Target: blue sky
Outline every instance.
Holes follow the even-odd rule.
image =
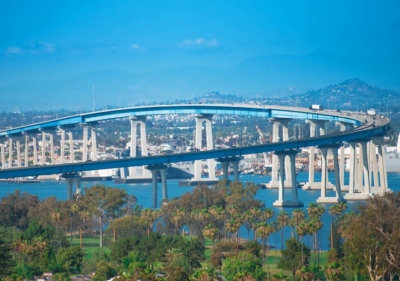
[[[214,68],[228,68],[251,57],[281,54],[297,55],[306,54],[315,50],[323,50],[341,54],[400,59],[400,1],[347,1],[291,1],[287,0],[263,1],[106,1],[71,1],[3,1],[0,10],[0,86],[27,80],[42,80],[62,78],[98,70],[115,69],[140,73],[160,69],[190,65]]]

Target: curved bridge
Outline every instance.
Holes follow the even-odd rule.
[[[367,194],[371,195],[370,172],[368,157],[372,159],[367,152],[366,144],[374,138],[374,145],[378,145],[378,160],[382,159],[382,144],[379,140],[389,128],[390,120],[382,116],[374,116],[345,111],[315,110],[301,108],[274,106],[256,106],[237,104],[181,104],[179,105],[162,105],[126,108],[86,113],[0,131],[0,139],[9,140],[9,155],[13,155],[12,144],[12,139],[25,135],[26,139],[39,132],[43,133],[42,142],[46,141],[45,133],[58,129],[64,131],[70,127],[81,125],[84,130],[83,150],[84,154],[83,162],[75,163],[54,163],[54,155],[50,155],[52,165],[41,165],[29,166],[25,163],[25,167],[21,167],[20,151],[19,142],[17,142],[17,167],[5,167],[4,143],[2,147],[2,168],[0,172],[0,178],[6,178],[55,174],[65,174],[109,168],[130,167],[148,165],[156,170],[162,170],[164,164],[205,159],[218,159],[223,163],[239,161],[237,157],[248,154],[275,151],[271,188],[279,186],[281,206],[296,206],[300,204],[296,198],[290,201],[284,199],[283,191],[285,183],[283,177],[278,178],[278,161],[283,164],[287,155],[293,169],[286,167],[286,181],[293,181],[286,185],[296,188],[295,176],[290,177],[294,169],[294,156],[298,149],[305,147],[320,147],[324,161],[326,158],[326,150],[331,148],[337,163],[337,147],[342,146],[344,142],[351,144],[354,151],[357,144],[362,148],[363,162],[364,167],[359,168],[358,178],[362,173],[361,179],[356,180],[356,156],[352,155],[352,163],[353,178],[350,183],[349,192],[355,194],[357,183],[359,189],[365,189]],[[108,160],[86,159],[87,153],[87,133],[88,127],[94,127],[98,122],[120,118],[129,118],[131,122],[131,147],[136,147],[136,125],[141,123],[143,129],[146,116],[164,114],[196,114],[196,147],[201,150],[201,131],[202,123],[206,121],[207,137],[207,151],[199,151],[169,155],[149,156],[137,157],[131,150],[131,158]],[[211,119],[214,114],[252,116],[269,118],[274,124],[273,143],[255,146],[213,150],[211,131]],[[290,119],[306,119],[310,124],[310,137],[297,140],[289,140],[287,126]],[[323,122],[335,122],[341,126],[341,132],[329,133],[323,132],[317,138],[315,131],[318,125],[322,128]],[[382,179],[375,185],[384,186],[384,161],[380,165],[379,175],[376,167],[373,180]],[[342,181],[338,178],[336,182],[336,190],[337,196],[334,202],[342,200],[340,188],[337,182]],[[279,125],[283,128],[283,141],[278,141],[278,135]],[[329,186],[325,178],[320,184],[321,192]],[[313,188],[315,184],[312,179],[306,187]],[[25,142],[25,155],[27,155],[29,143]],[[280,174],[284,174],[284,165],[280,165]],[[64,159],[63,145],[60,159]],[[349,130],[345,130],[346,124],[351,125]],[[42,155],[45,155],[45,149],[42,144]],[[61,143],[66,142],[63,134]],[[36,138],[33,146],[36,152]],[[9,163],[14,162],[9,157]],[[197,180],[204,181],[198,176]],[[142,144],[147,141],[142,139]],[[325,193],[320,195],[325,198]]]

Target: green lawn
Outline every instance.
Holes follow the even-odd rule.
[[[87,238],[83,239],[82,238],[83,248],[85,252],[85,259],[90,259],[92,256],[95,250],[99,248],[100,242],[100,237],[85,237]],[[72,241],[72,245],[80,245],[80,239],[78,238],[74,238]],[[107,247],[103,247],[103,249],[106,253],[110,253],[111,251],[111,249]],[[103,242],[105,239],[105,237],[103,237]]]

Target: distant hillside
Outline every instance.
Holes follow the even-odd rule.
[[[388,109],[396,111],[400,110],[400,93],[398,92],[384,89],[369,84],[358,79],[350,79],[338,84],[329,86],[316,90],[309,91],[303,94],[290,96],[286,102],[292,102],[297,101],[298,105],[307,106],[311,104],[320,104],[327,108],[335,109],[358,110],[365,110],[368,108],[374,108],[385,113]]]
[[[396,61],[344,56],[325,52],[314,52],[307,55],[291,56],[262,56],[249,59],[233,67],[224,69],[215,69],[191,66],[172,68],[138,74],[127,71],[113,70],[98,71],[57,80],[35,81],[25,81],[0,88],[0,110],[56,110],[62,108],[75,111],[103,108],[107,106],[131,106],[137,104],[148,104],[154,102],[162,102],[180,100],[189,100],[203,95],[212,91],[239,96],[245,99],[252,99],[264,96],[282,98],[290,95],[303,93],[309,89],[317,89],[330,84],[335,84],[350,78],[355,77],[381,87],[391,89],[400,89],[400,64]],[[332,97],[332,104],[337,101]]]

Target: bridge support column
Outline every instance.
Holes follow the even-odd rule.
[[[158,173],[156,172],[160,172],[162,184],[162,200],[168,200],[168,196],[167,183],[166,175],[167,165],[162,164],[160,165],[150,165],[145,168],[151,172],[152,176],[152,208],[156,208],[158,207],[157,200],[157,185],[158,181],[157,177]]]
[[[24,152],[25,150],[24,155],[24,166],[27,167],[29,166],[29,136],[27,135],[25,135],[25,141]]]
[[[327,148],[320,148],[321,154],[322,154],[321,169],[322,169],[321,172],[321,196],[317,199],[317,203],[325,203],[326,195],[327,177]]]
[[[221,163],[223,171],[223,180],[227,183],[228,183],[229,167],[229,163],[232,163],[233,167],[234,175],[234,181],[239,181],[238,172],[239,161],[243,158],[240,157],[228,157],[224,158],[220,158],[216,159],[216,161]]]
[[[379,189],[379,184],[378,165],[377,160],[376,147],[375,143],[371,140],[369,143],[370,148],[370,152],[371,174],[374,175],[370,177],[371,186],[373,180],[373,188],[375,192],[375,189]]]
[[[288,128],[288,124],[291,120],[292,119],[280,118],[271,118],[269,122],[273,122],[273,142],[278,142],[279,140],[279,127],[281,124],[282,128],[282,137],[283,141],[287,141],[289,138]],[[272,171],[271,180],[269,184],[267,184],[268,189],[269,188],[275,188],[279,187],[278,176],[278,159],[279,158],[274,155],[272,161]],[[289,162],[291,161],[289,157],[288,156],[285,162],[286,178],[286,184],[285,182],[286,187],[291,187],[291,182],[292,182],[291,178],[292,176],[290,172],[291,163]]]
[[[9,152],[8,163],[8,167],[11,168],[13,167],[13,142],[12,138],[9,138]]]
[[[300,151],[296,150],[289,150],[287,151],[276,151],[275,153],[278,157],[280,163],[279,182],[278,200],[273,203],[273,206],[280,207],[297,207],[304,206],[304,203],[298,200],[296,174],[295,160],[296,154]],[[289,170],[286,174],[291,173],[292,200],[285,200],[284,196],[285,180],[285,159],[287,155],[290,159],[291,164]]]
[[[33,165],[35,165],[35,167],[38,163],[37,145],[37,140],[36,136],[32,136],[32,140],[33,152]]]
[[[166,173],[167,167],[164,168],[159,170],[160,171],[162,187],[162,198],[163,200],[168,199],[167,181],[166,177]]]
[[[73,144],[73,135],[71,131],[69,133],[68,131],[69,142],[70,158],[70,163],[73,163],[75,158],[75,154]]]
[[[97,145],[97,141],[96,130],[92,125],[91,130],[91,139],[92,151],[91,160],[96,161],[98,160]]]
[[[203,122],[205,122],[207,150],[213,150],[212,124],[212,114],[204,114],[202,115],[196,115],[196,129],[195,148],[200,151],[202,150],[202,130],[203,130],[202,126]],[[208,178],[202,178],[201,176],[202,168],[200,159],[195,161],[195,167],[194,176],[191,180],[191,182],[200,182],[208,184],[214,184],[219,180],[215,176],[215,169],[216,163],[214,159],[208,159]]]
[[[6,169],[5,152],[5,148],[4,144],[0,144],[1,153],[1,157],[2,169]]]
[[[43,130],[42,133],[42,137],[41,146],[42,144],[41,151],[41,156],[42,158],[41,163],[42,165],[46,165],[46,157],[45,153],[46,141],[46,134]]]
[[[314,164],[315,160],[315,147],[310,147],[309,160],[309,179],[308,181],[303,187],[304,190],[316,190],[321,189],[321,182],[315,182],[315,168]],[[319,130],[319,136],[321,136],[325,135],[325,130],[326,122],[328,121],[322,120],[306,120],[306,122],[310,124],[310,137],[316,137],[317,135],[317,126]],[[333,185],[328,181],[327,182],[326,188],[331,189],[333,189]]]
[[[354,196],[355,190],[355,181],[356,163],[357,159],[356,155],[356,151],[357,143],[351,142],[349,142],[350,148],[350,160],[349,158],[350,163],[349,178],[348,193],[344,196],[345,200],[351,200],[350,198]]]
[[[239,171],[238,173],[239,167],[239,160],[235,161],[232,162],[234,175],[234,181],[237,182],[239,181]]]
[[[16,142],[17,159],[17,167],[21,167],[21,151],[20,142],[18,139]]]
[[[277,155],[275,154],[273,154],[272,163],[271,180],[269,184],[267,186],[271,188],[277,185],[279,186],[278,177],[278,165],[280,161],[279,160]],[[273,129],[272,142],[274,142],[274,143],[279,141],[279,127],[280,123],[279,122],[273,121]]]
[[[226,184],[228,180],[228,175],[229,171],[228,170],[229,163],[230,162],[224,161],[222,162],[221,162],[223,173],[223,179],[225,182]]]
[[[136,151],[137,145],[137,126],[139,123],[140,136],[140,140],[141,156],[148,156],[147,143],[147,138],[145,120],[146,122],[146,117],[130,117],[131,132],[130,151],[130,157],[136,157],[137,155]],[[140,167],[129,167],[129,178],[150,178],[150,174],[149,169],[148,171],[144,165]]]
[[[355,143],[349,143],[353,147],[351,158],[354,157],[354,161],[351,161],[350,180],[349,193],[345,195],[345,199],[348,201],[364,200],[372,196],[370,181],[369,167],[368,150],[367,145],[367,141],[361,141],[359,144],[359,159],[357,167],[356,151],[356,147]],[[352,188],[352,183],[356,187]],[[352,169],[354,171],[352,174]],[[354,179],[354,182],[351,181]]]
[[[292,175],[291,171],[292,163],[291,165],[292,158],[287,155],[285,161],[285,174],[286,172],[285,181],[286,181],[285,184],[286,187],[291,187],[292,185]],[[283,141],[285,141],[289,140],[289,138],[288,123],[292,120],[290,119],[281,119],[280,122],[282,126],[282,135]],[[295,157],[294,160],[295,162]]]
[[[91,125],[91,159],[92,161],[96,161],[98,160],[97,143],[96,129],[95,129],[94,125]],[[99,176],[99,174],[98,170],[94,170],[93,172],[92,170],[92,175],[95,176]]]
[[[387,180],[386,166],[385,159],[385,149],[383,143],[382,138],[374,138],[373,140],[376,145],[378,148],[378,157],[379,177],[379,184],[380,190],[376,193],[382,194],[385,192],[391,191],[388,189]]]
[[[369,166],[367,145],[367,141],[362,141],[364,142],[361,142],[362,151],[363,161],[363,169],[364,187],[364,194],[371,194],[371,184],[369,174]]]
[[[335,188],[334,186],[335,193],[335,197],[327,197],[326,194],[328,180],[327,165],[327,152],[329,147],[320,147],[321,152],[322,156],[322,163],[321,190],[321,196],[317,199],[317,203],[327,204],[331,204],[345,201],[341,194],[340,178],[340,171],[338,159],[338,146],[331,146],[330,148],[332,151],[334,158],[335,181]]]
[[[343,144],[340,148],[340,164],[339,162],[340,173],[339,178],[340,176],[340,185],[343,189],[344,187],[344,181],[345,163],[345,157],[344,148]],[[344,132],[346,129],[346,127],[344,123],[338,121],[335,123],[338,127],[339,126],[341,132]]]
[[[76,191],[75,193],[78,199],[80,195],[81,197],[81,191],[80,187],[81,181],[81,175],[78,173],[65,173],[67,174],[62,174],[62,178],[64,178],[67,184],[67,200],[72,200],[73,198],[73,191],[72,193],[74,182],[76,186]]]
[[[315,169],[314,162],[315,152],[315,148],[313,145],[311,148],[310,146],[309,157],[309,169],[308,174],[309,178],[307,183],[305,184],[303,188],[306,189],[310,188],[315,185],[314,178],[315,180]],[[315,137],[316,135],[316,124],[314,121],[310,120],[305,120],[307,121],[305,122],[310,124],[310,137]]]
[[[72,191],[73,183],[74,179],[72,178],[66,178],[65,181],[66,179],[67,187],[67,200],[72,200]]]
[[[54,146],[54,137],[52,133],[49,133],[50,149],[50,158],[51,156],[50,163],[53,165],[55,163]]]
[[[336,196],[334,197],[327,197],[326,194],[328,180],[327,165],[327,154],[328,148],[326,147],[321,147],[320,149],[322,156],[322,161],[321,166],[322,170],[321,181],[321,196],[317,199],[317,203],[328,204],[336,203],[345,201],[344,200],[340,193],[339,167],[338,166],[338,156],[337,147],[332,148],[332,149],[334,156],[335,175],[335,179],[337,180],[335,191],[336,191]]]
[[[88,134],[88,126],[85,124],[83,124],[83,131],[82,148],[82,161],[85,162],[87,161],[88,145],[87,146]]]
[[[62,164],[65,162],[65,134],[65,130],[61,128],[59,128],[61,133],[60,148],[60,158],[59,163]]]

